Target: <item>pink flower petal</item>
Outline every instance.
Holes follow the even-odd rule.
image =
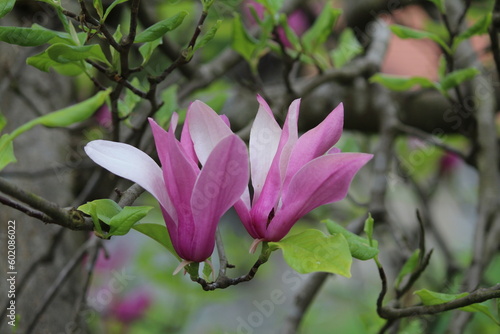
[[[291,151],[297,140],[298,136],[298,132],[297,125],[300,100],[295,100],[290,106],[280,139],[277,152],[274,158],[266,178],[264,186],[259,197],[254,199],[251,213],[254,224],[255,231],[260,235],[265,235],[268,223],[274,214],[273,209],[275,212],[281,195],[281,189],[283,180]]]
[[[343,105],[339,104],[319,125],[303,134],[297,141],[296,144],[291,153],[290,159],[286,173],[286,178],[283,189],[284,191],[291,179],[300,168],[310,161],[324,154],[337,143],[342,133],[343,123]]]
[[[215,147],[206,162],[196,182],[191,200],[191,205],[193,213],[193,218],[196,225],[194,238],[195,242],[190,246],[193,248],[191,259],[203,261],[210,256],[214,246],[216,227],[221,217],[240,197],[247,186],[249,173],[248,158],[245,144],[240,138],[233,134],[221,140]]]
[[[127,144],[101,140],[95,140],[87,144],[84,149],[88,156],[95,162],[112,173],[137,183],[154,196],[167,211],[169,215],[175,216],[175,211],[166,190],[162,171],[153,159],[139,149]]]
[[[266,236],[267,240],[276,241],[284,237],[288,232],[296,221],[312,210],[322,205],[341,200],[347,195],[348,189],[353,178],[360,168],[363,166],[372,158],[372,154],[356,153],[336,153],[338,154],[327,155],[319,157],[310,162],[297,172],[291,181],[287,192],[283,194],[282,202],[282,206],[274,218],[269,224]]]
[[[259,108],[251,129],[249,145],[251,169],[252,184],[254,192],[254,201],[259,198],[261,192],[273,160],[277,151],[282,131],[265,101],[259,96],[260,107]]]
[[[200,101],[196,100],[189,106],[187,114],[189,129],[194,146],[194,149],[198,158],[202,165],[204,165],[214,147],[224,138],[232,134],[232,132],[225,122],[207,105]]]
[[[167,132],[160,127],[157,123],[150,119],[150,123],[159,157],[162,164],[163,176],[166,181],[165,186],[177,213],[177,236],[173,235],[172,239],[177,239],[179,246],[186,243],[190,244],[193,236],[194,226],[192,215],[189,204],[197,177],[199,173],[199,169],[195,164],[184,152],[180,144],[176,139],[173,132]]]
[[[190,134],[189,129],[188,119],[186,117],[184,124],[181,134],[181,137],[180,142],[183,149],[187,156],[196,164],[198,163],[198,159],[195,152],[194,147],[194,145]]]

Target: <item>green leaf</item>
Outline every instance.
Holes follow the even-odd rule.
[[[425,289],[415,291],[415,294],[419,296],[422,301],[423,305],[435,305],[449,302],[469,295],[470,293],[466,292],[459,294],[447,294],[435,292]],[[496,319],[490,311],[488,307],[482,303],[476,303],[460,308],[460,310],[468,312],[480,312],[486,315],[498,325],[500,326],[500,322]]]
[[[278,242],[269,242],[272,251],[278,248],[282,249],[285,261],[295,270],[299,273],[308,273],[320,271],[338,274],[347,277],[351,277],[350,270],[352,259],[348,242],[342,234],[336,234],[331,236],[327,236],[322,232],[318,230],[307,230],[298,234],[287,237]]]
[[[217,20],[216,24],[213,25],[202,37],[198,39],[193,49],[193,52],[203,47],[214,38],[217,31],[220,27],[222,22],[222,20]]]
[[[27,58],[27,64],[32,66],[42,71],[47,72],[52,68],[59,73],[63,75],[70,76],[75,76],[81,74],[84,70],[82,65],[78,63],[73,63],[61,64],[55,61],[50,58],[46,51],[43,52],[34,56]]]
[[[14,156],[13,144],[11,136],[9,134],[5,134],[0,137],[0,170],[1,170],[6,166],[9,164],[17,161],[15,155]]]
[[[445,77],[447,69],[447,64],[446,57],[443,55],[441,55],[439,59],[438,74],[439,79],[441,80]]]
[[[280,24],[283,28],[286,37],[290,43],[294,50],[300,51],[302,50],[302,46],[299,38],[293,29],[289,26],[287,17],[285,14],[281,14],[280,17]]]
[[[380,252],[377,248],[369,245],[369,240],[361,237],[347,230],[340,225],[330,220],[321,221],[326,224],[329,233],[333,235],[339,233],[343,235],[347,241],[349,245],[349,249],[351,253],[352,257],[361,260],[368,260],[374,258]]]
[[[450,49],[443,39],[438,35],[434,33],[425,31],[417,30],[403,26],[399,25],[391,25],[390,28],[393,33],[399,37],[403,39],[426,39],[424,38],[430,39],[439,44],[448,54],[452,53]]]
[[[125,98],[118,100],[118,110],[120,118],[125,118],[129,116],[133,111],[136,106],[142,99],[130,90],[128,88],[125,93]],[[131,83],[136,88],[143,89],[138,78],[134,78]]]
[[[66,108],[48,114],[36,119],[37,123],[49,127],[65,127],[75,123],[83,121],[89,118],[105,101],[111,91],[109,88],[108,90],[99,92],[92,97],[84,101]]]
[[[94,96],[84,101],[66,108],[45,115],[34,119],[24,124],[15,130],[10,134],[12,140],[21,134],[40,124],[49,127],[64,127],[84,120],[90,117],[94,113],[96,109],[102,105],[111,91],[109,88],[108,90],[99,92]]]
[[[125,206],[117,215],[113,216],[109,222],[110,228],[109,235],[124,235],[128,233],[134,224],[135,224],[147,215],[147,213],[154,207],[146,206]]]
[[[35,29],[31,28],[21,27],[4,27],[0,26],[0,40],[7,43],[12,44],[23,46],[38,46],[49,42],[53,38],[57,36],[57,33],[50,30]]]
[[[370,213],[369,213],[364,225],[364,231],[367,236],[369,242],[369,246],[373,246],[377,247],[377,245],[374,245],[373,233],[374,229],[374,220]]]
[[[259,2],[262,3],[265,7],[271,14],[273,16],[280,10],[283,5],[284,1],[285,0],[261,0],[257,2]]]
[[[492,20],[492,13],[487,13],[484,17],[476,22],[471,26],[456,37],[453,42],[452,49],[454,51],[456,50],[460,43],[469,38],[473,36],[487,33]]]
[[[102,51],[100,45],[94,44],[93,45],[79,46],[70,45],[58,43],[51,46],[46,50],[49,57],[54,61],[58,63],[65,64],[72,62],[76,62],[81,61],[87,59],[92,59],[100,61],[104,63],[109,64],[109,63]]]
[[[204,279],[208,281],[213,279],[215,278],[211,277],[212,273],[213,273],[212,266],[208,265],[208,264],[206,261],[204,264],[203,271],[202,271]],[[211,261],[211,257],[210,256],[207,260],[207,261]]]
[[[445,7],[444,0],[428,0],[434,3],[440,12],[444,14],[445,12]]]
[[[145,43],[139,47],[139,51],[143,59],[142,65],[145,65],[149,60],[153,53],[159,45],[163,42],[162,38],[158,38],[158,39],[148,42]]]
[[[6,125],[7,124],[7,120],[5,116],[0,112],[0,133]]]
[[[0,3],[0,18],[1,18],[9,13],[13,8],[16,0],[2,0]]]
[[[109,225],[111,218],[115,216],[120,213],[122,209],[117,203],[112,200],[108,199],[99,199],[91,202],[87,202],[87,203],[78,207],[78,211],[79,210],[89,215],[92,215],[92,207],[95,207],[96,214],[98,219]]]
[[[102,22],[104,22],[115,6],[124,2],[129,1],[127,0],[115,0],[114,2],[110,4],[110,5],[106,10],[102,18]]]
[[[137,35],[134,42],[137,43],[151,42],[161,37],[168,32],[173,30],[177,28],[181,24],[188,13],[186,11],[182,11],[172,17],[166,19],[156,23]]]
[[[338,18],[341,14],[341,10],[333,8],[330,4],[326,4],[321,13],[314,23],[312,27],[305,32],[302,37],[302,43],[306,52],[310,53],[314,53],[317,47],[324,45],[328,37],[331,33],[336,22]]]
[[[160,126],[165,127],[170,119],[173,112],[179,109],[177,99],[177,95],[178,85],[172,85],[166,89],[161,92],[161,96],[163,103],[159,110],[155,113],[154,118],[155,120]]]
[[[358,55],[363,53],[363,48],[354,34],[353,30],[347,27],[341,34],[339,38],[339,43],[337,47],[332,51],[331,55],[333,62],[336,68],[340,68],[350,61]]]
[[[249,35],[244,26],[239,15],[236,15],[233,21],[233,27],[232,48],[242,56],[248,63],[253,64],[255,61],[254,54],[257,48],[257,41],[253,37]]]
[[[181,260],[175,251],[173,247],[172,243],[165,225],[146,223],[142,223],[133,226],[133,230],[134,229],[143,234],[151,238],[159,243],[172,253],[177,259]]]
[[[100,18],[104,17],[103,16],[103,9],[102,0],[93,0],[93,5],[96,10],[97,13]]]
[[[89,213],[88,213],[91,217],[93,222],[95,231],[99,234],[98,235],[104,238],[104,235],[101,226],[98,216],[97,211],[97,205],[94,203],[88,203],[89,211]]]
[[[418,85],[422,88],[429,88],[440,89],[440,85],[436,83],[427,78],[423,77],[405,77],[378,73],[370,77],[369,81],[373,83],[378,83],[394,91],[403,91],[408,90]]]
[[[418,249],[414,251],[414,252],[410,257],[405,263],[399,273],[395,281],[395,287],[398,288],[402,281],[405,276],[415,271],[419,264],[420,250],[421,249]]]
[[[440,83],[443,91],[446,91],[461,84],[463,82],[469,80],[473,78],[481,72],[475,68],[467,68],[465,69],[457,70],[450,73],[443,78]]]

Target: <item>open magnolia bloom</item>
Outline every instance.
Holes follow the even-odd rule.
[[[260,106],[250,132],[250,157],[253,198],[250,200],[249,191],[245,192],[240,201],[235,204],[235,208],[249,234],[256,239],[253,249],[259,241],[278,241],[284,237],[298,220],[312,210],[322,205],[343,199],[346,195],[351,182],[358,170],[372,158],[372,154],[356,153],[342,153],[334,146],[342,135],[343,121],[343,105],[341,104],[329,114],[321,124],[305,133],[299,139],[297,125],[300,100],[293,101],[289,108],[288,114],[282,130],[278,125],[268,104],[258,95]]]
[[[194,101],[189,108],[182,132],[180,142],[174,137],[178,116],[173,114],[168,132],[164,130],[153,120],[149,119],[162,168],[160,168],[153,159],[140,150],[127,144],[101,140],[92,141],[86,145],[85,151],[93,161],[115,174],[137,183],[153,195],[159,202],[174,249],[183,261],[184,265],[190,262],[201,262],[210,257],[214,249],[216,227],[223,214],[240,198],[248,183],[249,172],[248,163],[248,155],[245,143],[231,131],[227,123],[209,107],[200,101]],[[202,165],[201,170],[198,163]]]

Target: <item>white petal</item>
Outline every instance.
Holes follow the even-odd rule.
[[[155,161],[145,153],[138,149],[128,144],[102,140],[95,140],[87,144],[84,149],[88,156],[95,162],[112,173],[137,183],[154,196],[167,211],[171,215],[176,213],[172,210],[172,206],[166,190],[162,171]]]
[[[282,130],[274,118],[272,113],[266,103],[261,99],[259,99],[260,105],[251,129],[249,144],[251,171],[251,175],[254,192],[254,201],[259,197],[263,187],[271,165],[277,151],[280,140]]]
[[[210,154],[216,145],[224,138],[232,134],[232,132],[228,126],[220,116],[207,105],[201,101],[195,100],[190,106],[187,113],[189,130],[194,146],[196,154],[201,164],[204,165]]]

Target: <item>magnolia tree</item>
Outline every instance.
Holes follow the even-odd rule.
[[[497,93],[500,53],[498,37],[500,1],[301,1],[289,0],[230,1],[50,0],[28,1],[2,0],[0,4],[1,95],[0,132],[0,183],[2,262],[2,333],[155,333],[159,332],[220,333],[495,333],[499,330],[500,264],[499,177]]]

